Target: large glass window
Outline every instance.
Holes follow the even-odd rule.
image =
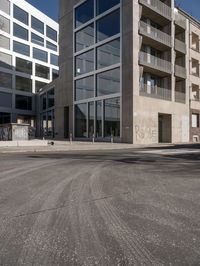
[[[52,89],[48,91],[47,94],[47,98],[48,108],[52,108],[54,105],[54,89]]]
[[[8,0],[0,0],[0,6],[2,11],[8,14],[10,14],[10,1]]]
[[[76,101],[90,98],[94,97],[94,78],[93,76],[89,76],[91,77],[84,78],[76,81],[75,84],[75,99]]]
[[[120,70],[118,67],[117,69],[111,70],[101,73],[97,75],[97,96],[107,95],[110,94],[119,93],[120,91]]]
[[[106,16],[102,18],[97,21],[97,41],[101,41],[105,39],[113,36],[119,33],[120,33],[120,10],[116,10],[118,11],[113,12]]]
[[[0,71],[0,87],[7,88],[13,89],[12,88],[12,75],[8,73],[5,73]]]
[[[94,51],[92,50],[77,56],[76,59],[76,74],[77,76],[83,74],[90,72],[94,70]]]
[[[58,66],[58,56],[53,54],[50,54],[50,63],[53,65]]]
[[[102,101],[97,101],[96,104],[96,137],[99,138],[97,137],[102,137],[102,122],[103,118],[102,115],[103,114],[102,109]]]
[[[12,108],[12,94],[10,93],[0,92],[0,105],[1,107]],[[1,112],[0,114],[0,120],[1,118]]]
[[[10,33],[10,20],[1,15],[0,16],[0,31],[4,31],[5,32]]]
[[[12,56],[8,54],[1,52],[0,53],[0,67],[2,67],[10,69],[12,68]]]
[[[16,101],[15,106],[16,104],[16,109],[27,110],[32,110],[32,97],[28,96],[20,95],[16,95]]]
[[[93,23],[83,29],[77,32],[75,37],[76,39],[76,52],[77,52],[85,48],[89,47],[94,44],[94,25]]]
[[[120,137],[120,98],[116,98],[112,99],[107,99],[105,100],[104,113],[104,137],[108,137],[112,135],[115,137]]]
[[[10,50],[10,39],[0,34],[0,46],[3,48]]]
[[[31,19],[31,27],[37,31],[43,34],[44,34],[44,23],[39,20],[36,18],[32,16]]]
[[[76,8],[75,13],[75,23],[76,27],[77,27],[85,23],[90,20],[94,17],[94,0],[88,0]]]
[[[57,31],[48,26],[46,26],[46,33],[47,37],[55,41],[56,43],[57,39]]]
[[[13,42],[13,50],[18,53],[28,56],[30,56],[30,46],[14,41]]]
[[[59,71],[55,69],[52,69],[52,79],[54,80],[59,77]]]
[[[48,67],[38,64],[36,64],[35,74],[37,77],[46,78],[44,79],[49,79],[50,75],[49,77],[50,73],[50,69]]]
[[[94,102],[89,102],[88,105],[88,134],[90,138],[93,137],[94,133],[95,133],[94,130]]]
[[[31,93],[32,91],[32,81],[31,79],[19,76],[16,76],[16,90],[24,91],[29,92]]]
[[[97,15],[98,15],[110,9],[116,5],[120,3],[120,0],[111,0],[107,1],[103,0],[97,0]]]
[[[46,86],[47,83],[42,82],[38,81],[35,81],[35,92],[37,93],[45,86]]]
[[[99,47],[97,49],[97,67],[98,69],[109,66],[115,64],[120,63],[120,39],[116,39],[118,40],[115,40]]]
[[[48,41],[46,41],[46,48],[50,49],[54,51],[57,51],[57,45],[54,44]]]
[[[28,25],[28,13],[22,9],[15,5],[14,6],[13,14],[14,18],[27,25]]]
[[[31,42],[41,46],[44,46],[44,39],[41,37],[33,33],[31,33]]]
[[[18,58],[17,56],[16,61],[16,71],[26,73],[32,75],[32,62],[21,58]]]
[[[33,58],[37,59],[41,61],[48,62],[48,53],[42,50],[35,48],[33,48]]]
[[[81,137],[79,138],[87,137],[87,105],[85,102],[84,104],[80,104],[75,106],[75,133],[76,137]]]
[[[13,23],[13,34],[14,36],[25,40],[28,41],[28,30],[22,27],[15,23]]]

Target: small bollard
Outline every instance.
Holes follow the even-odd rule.
[[[72,139],[72,133],[70,133],[70,143],[71,145],[73,140]]]
[[[93,133],[92,140],[93,145],[95,142],[95,138]]]
[[[111,144],[115,143],[114,142],[113,133],[111,136]]]

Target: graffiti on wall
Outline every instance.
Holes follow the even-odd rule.
[[[0,141],[7,141],[12,139],[12,131],[11,127],[7,126],[8,127],[0,127]]]
[[[158,134],[156,129],[151,127],[142,126],[138,125],[136,125],[135,128],[136,140],[142,142],[140,141],[144,142],[146,140],[153,142],[157,142],[158,140]]]

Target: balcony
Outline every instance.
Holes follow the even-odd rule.
[[[183,15],[179,14],[176,13],[175,16],[175,24],[179,26],[184,29],[186,29],[186,19]]]
[[[172,73],[172,64],[168,61],[162,59],[152,55],[144,52],[140,52],[139,61],[139,62],[141,65],[149,67],[149,68],[157,70],[157,72],[164,72],[170,74]]]
[[[186,44],[183,42],[177,39],[175,39],[175,50],[176,50],[182,53],[186,54]]]
[[[140,88],[140,95],[142,96],[154,98],[159,99],[171,101],[171,89],[162,88],[162,87],[148,85],[146,84],[142,84],[142,86]]]
[[[152,10],[170,20],[171,20],[172,16],[172,12],[171,8],[159,0],[140,0],[140,3],[146,6]]]
[[[176,65],[175,66],[175,76],[180,77],[184,79],[186,79],[187,74],[186,73],[186,68],[182,66]]]
[[[140,21],[140,26],[139,28],[140,34],[144,35],[165,45],[171,47],[171,40],[172,40],[171,36],[153,27],[142,21]]]
[[[175,102],[184,103],[186,103],[186,94],[183,92],[175,91]]]

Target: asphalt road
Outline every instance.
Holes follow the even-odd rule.
[[[90,152],[71,152],[60,154],[41,153],[25,154],[0,154],[0,265],[6,266],[29,265],[42,265],[49,266],[64,265],[87,266],[100,265],[104,266],[149,265],[191,265],[196,266],[200,265],[200,153],[196,150],[188,152],[180,149],[170,151],[145,150],[141,151],[133,150]]]

